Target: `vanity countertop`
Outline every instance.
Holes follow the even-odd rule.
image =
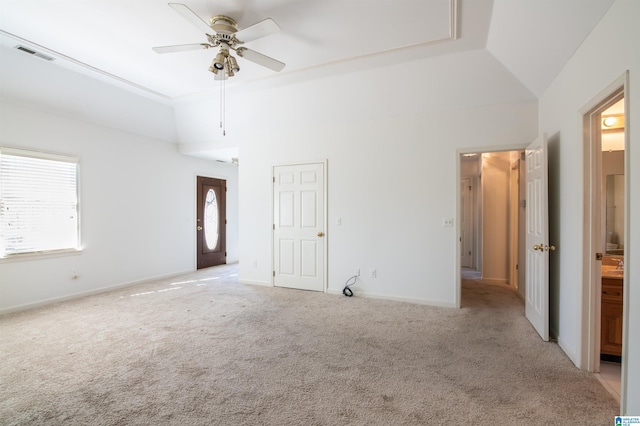
[[[617,269],[617,266],[611,266],[603,265],[602,268],[602,277],[607,278],[616,278],[623,279],[624,274],[624,270]]]

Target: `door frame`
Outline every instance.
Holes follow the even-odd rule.
[[[328,264],[328,250],[330,234],[328,226],[328,159],[312,161],[300,161],[277,163],[271,164],[271,180],[275,179],[275,175],[274,171],[276,167],[316,164],[323,164],[323,182],[324,222],[323,224],[325,241],[323,251],[324,262],[323,263],[323,293],[328,292]],[[275,271],[274,233],[274,232],[272,228],[270,234],[271,270]],[[275,190],[274,185],[271,185],[270,207],[271,215],[271,227],[275,222],[274,212],[275,208],[274,202]],[[271,287],[275,287],[275,277],[271,274],[270,281]]]
[[[625,133],[624,137],[625,155],[624,165],[625,169],[625,229],[624,233],[625,250],[629,250],[630,238],[629,230],[630,220],[629,188],[630,184],[630,141],[628,125],[630,121],[627,116],[630,112],[629,105],[629,71],[622,75],[579,110],[579,130],[583,137],[583,246],[581,300],[581,328],[580,333],[581,347],[580,368],[593,372],[599,371],[600,361],[600,349],[601,263],[595,259],[595,253],[602,251],[602,214],[601,193],[602,163],[600,131],[595,131],[594,126],[600,126],[599,117],[607,102],[618,94],[624,95],[625,115]],[[623,297],[623,319],[620,403],[622,413],[626,412],[627,377],[628,365],[628,326],[630,305],[628,297]],[[629,283],[628,269],[625,268],[623,282]]]
[[[461,249],[459,241],[461,232],[460,220],[461,214],[461,157],[463,154],[495,152],[516,151],[524,151],[530,142],[524,142],[495,146],[497,145],[460,148],[455,151],[456,188],[455,192],[456,214],[456,220],[454,220],[454,233],[452,237],[454,239],[455,255],[455,268],[454,275],[456,284],[455,289],[455,295],[454,306],[461,309],[461,293],[462,289],[461,270]],[[477,259],[481,259],[479,252]],[[479,268],[480,264],[475,267]]]

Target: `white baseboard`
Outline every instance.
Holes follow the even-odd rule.
[[[408,298],[384,295],[373,294],[371,293],[366,293],[359,291],[355,288],[353,288],[354,292],[354,297],[360,297],[384,300],[395,301],[416,304],[426,305],[430,306],[452,308],[456,308],[455,303],[441,302],[423,299]],[[342,290],[328,289],[327,292],[328,294],[337,295],[342,295]]]
[[[63,302],[97,294],[103,293],[123,288],[137,285],[159,280],[171,278],[193,272],[193,270],[186,270],[188,271],[179,272],[147,278],[146,279],[127,282],[86,291],[79,292],[64,296],[51,298],[6,308],[0,309],[0,316],[7,314],[23,311],[40,307],[55,303]]]
[[[270,282],[259,281],[245,280],[238,280],[238,282],[242,284],[260,286],[273,287],[272,283]]]

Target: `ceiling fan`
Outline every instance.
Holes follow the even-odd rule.
[[[238,56],[265,67],[278,72],[284,68],[285,64],[277,60],[253,50],[239,45],[275,33],[281,29],[270,17],[239,31],[236,20],[224,15],[216,15],[211,17],[208,24],[187,6],[179,3],[169,3],[168,5],[188,21],[205,33],[208,42],[188,44],[153,47],[152,50],[160,54],[202,49],[207,49],[219,47],[219,51],[212,62],[209,71],[215,74],[217,80],[223,80],[236,74],[240,69],[236,59],[228,52],[234,50]]]

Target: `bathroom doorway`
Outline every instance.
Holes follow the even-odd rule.
[[[584,268],[585,283],[583,300],[585,313],[583,334],[584,368],[592,372],[599,373],[599,378],[605,387],[620,401],[624,392],[621,381],[622,371],[626,368],[624,324],[628,317],[628,303],[625,303],[624,290],[625,279],[624,254],[628,249],[628,158],[625,154],[628,149],[628,135],[624,128],[629,119],[625,93],[628,83],[626,74],[599,95],[582,111],[585,133],[584,147],[585,157],[585,199],[586,203],[584,219]]]

